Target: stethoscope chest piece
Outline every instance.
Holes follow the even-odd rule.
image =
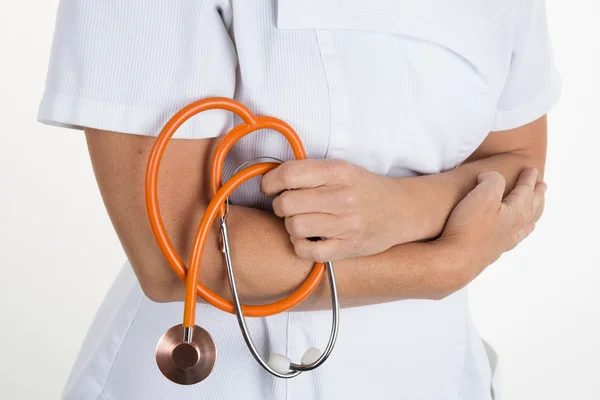
[[[214,341],[208,332],[200,327],[196,326],[192,329],[189,342],[184,340],[184,327],[180,324],[169,329],[161,338],[157,346],[156,353],[156,361],[160,370],[167,379],[179,384],[186,385],[195,384],[203,380],[210,375],[214,366],[216,359],[216,347]]]

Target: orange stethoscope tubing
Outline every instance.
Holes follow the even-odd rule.
[[[226,312],[235,313],[233,303],[212,291],[198,280],[202,256],[212,224],[217,217],[224,218],[226,213],[225,203],[228,197],[245,181],[276,168],[279,164],[270,162],[258,163],[243,169],[232,176],[226,183],[222,185],[222,170],[227,153],[236,142],[246,135],[261,129],[273,129],[281,133],[289,142],[296,159],[306,159],[306,153],[298,135],[288,124],[276,118],[265,116],[256,116],[244,105],[230,98],[213,97],[200,100],[190,104],[179,111],[166,123],[157,138],[151,150],[146,170],[145,185],[146,205],[150,223],[157,242],[168,263],[179,278],[186,282],[183,327],[194,327],[195,321],[196,300],[198,295],[208,303]],[[232,129],[225,135],[215,148],[211,162],[210,183],[212,198],[204,213],[195,235],[189,263],[187,268],[175,249],[167,234],[161,216],[158,199],[158,174],[161,160],[169,141],[178,128],[193,115],[212,109],[221,109],[230,111],[238,115],[244,121]],[[245,316],[256,317],[265,317],[286,311],[297,305],[309,296],[319,284],[325,272],[325,263],[316,263],[312,271],[302,285],[288,297],[266,305],[242,305],[242,311]]]

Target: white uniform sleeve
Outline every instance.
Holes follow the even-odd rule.
[[[229,0],[130,0],[124,1],[60,0],[45,90],[38,112],[38,120],[43,123],[78,129],[85,127],[135,134],[156,136],[167,120],[182,107],[196,100],[210,96],[234,97],[237,62],[235,49],[229,33],[232,15]],[[225,111],[212,110],[193,117],[178,130],[174,138],[202,138],[215,137],[226,132],[233,120],[232,115]]]
[[[492,130],[496,131],[517,128],[533,121],[543,116],[558,102],[561,92],[561,81],[554,64],[552,48],[549,39],[545,4],[544,0],[524,0],[514,9],[513,32],[513,48],[510,68],[503,91],[499,99],[494,124]]]

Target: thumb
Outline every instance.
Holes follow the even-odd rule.
[[[495,171],[481,173],[477,176],[477,180],[478,184],[472,192],[475,195],[479,195],[490,198],[490,200],[501,202],[503,198],[506,185],[505,178],[499,173]]]

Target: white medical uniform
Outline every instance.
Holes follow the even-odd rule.
[[[229,96],[246,104],[254,113],[281,118],[297,130],[311,158],[344,159],[377,173],[397,177],[439,173],[457,166],[479,146],[489,132],[519,127],[544,115],[559,100],[560,81],[553,64],[543,0],[132,0],[120,1],[64,0],[60,2],[46,89],[39,111],[40,122],[74,128],[90,127],[132,134],[156,136],[168,118],[187,103],[209,96]],[[182,322],[182,303],[156,304],[144,296],[127,262],[99,311],[70,376],[62,398],[118,400],[191,399],[407,399],[493,399],[494,367],[469,315],[465,289],[442,300],[409,300],[342,310],[338,343],[329,360],[319,369],[290,380],[280,380],[266,373],[252,358],[240,334],[235,317],[199,303],[196,322],[212,334],[218,347],[218,359],[212,375],[199,385],[179,387],[161,376],[154,359],[155,344],[167,328]],[[278,352],[298,361],[307,347],[325,347],[331,323],[330,311],[314,312],[289,312],[267,318],[248,319],[260,353]],[[262,155],[292,159],[288,144],[274,131],[262,131],[242,139],[227,159],[226,175],[246,159]],[[224,134],[236,121],[227,112],[211,111],[187,121],[175,138],[208,138]],[[270,200],[260,197],[256,179],[234,193],[234,203],[267,209]]]

